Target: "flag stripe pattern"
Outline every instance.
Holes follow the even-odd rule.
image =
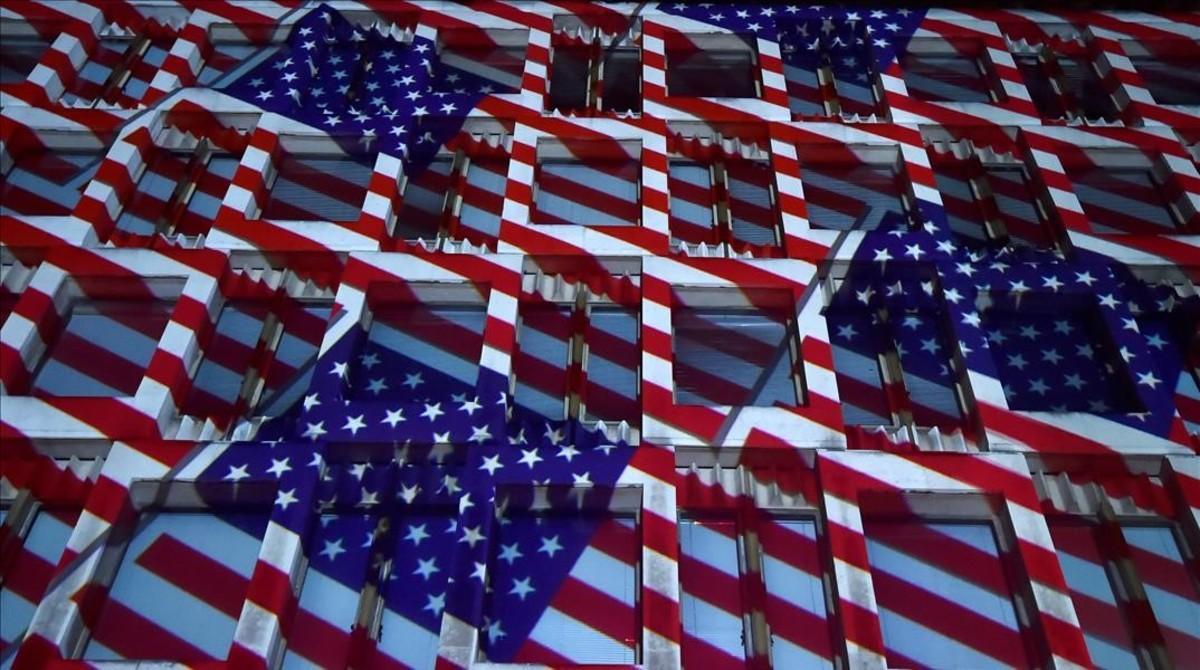
[[[466,668],[479,663],[663,668],[1110,667],[1147,660],[1184,666],[1198,651],[1195,535],[1200,514],[1200,300],[1196,293],[1200,199],[1195,101],[1188,86],[1200,24],[1192,14],[881,8],[734,3],[448,3],[32,0],[0,7],[0,456],[0,667],[39,668],[67,662],[160,661],[253,668]]]

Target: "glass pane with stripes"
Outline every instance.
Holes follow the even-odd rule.
[[[680,606],[684,638],[681,646],[684,667],[743,668],[745,660],[741,574],[736,523],[731,520],[707,520],[681,519],[679,523],[680,556],[679,571],[681,586]]]
[[[102,158],[99,152],[77,152],[50,150],[22,154],[17,156],[12,167],[7,174],[0,175],[0,214],[37,215],[69,215],[77,204],[83,191],[97,171]]]
[[[818,548],[815,521],[802,519],[764,518],[758,526],[762,552],[762,568],[767,600],[765,614],[770,633],[772,667],[820,670],[833,667],[833,652],[828,621],[823,573]]]
[[[678,305],[672,309],[675,397],[677,404],[756,406],[795,405],[797,400],[792,353],[792,338],[787,320],[777,315],[743,309],[696,308]]]
[[[448,156],[438,156],[424,170],[407,179],[403,194],[403,200],[395,223],[394,234],[397,238],[433,240],[437,238],[444,222],[446,211],[447,195],[450,191],[453,181],[453,159]]]
[[[889,667],[956,667],[989,668],[1025,667],[1029,665],[1004,566],[992,527],[987,523],[958,523],[864,517],[868,559],[879,612]]]
[[[639,186],[640,164],[634,159],[611,159],[587,158],[579,160],[556,160],[543,162],[538,169],[535,207],[531,218],[535,224],[566,224],[592,226],[634,226],[640,222]]]
[[[772,194],[774,171],[766,161],[732,161],[726,164],[726,172],[728,191],[728,201],[732,239],[743,243],[764,246],[773,246],[779,243]]]
[[[17,543],[14,536],[8,534],[14,529],[2,526],[9,511],[0,507],[0,537],[6,550],[11,547],[16,550],[5,557],[5,575],[0,591],[0,652],[15,652],[15,645],[19,643],[39,603],[49,584],[80,514],[78,510],[42,508],[37,511],[24,538]],[[3,653],[1,662],[6,668],[14,656]]]
[[[1169,105],[1200,105],[1200,59],[1177,56],[1131,56],[1134,67],[1142,77],[1154,100],[1160,104]]]
[[[919,99],[938,102],[986,103],[991,101],[989,86],[978,59],[958,54],[921,54],[909,52],[903,59],[904,80],[911,95]]]
[[[872,230],[882,227],[904,226],[906,221],[898,174],[893,166],[872,164],[802,164],[801,173],[810,222],[816,228],[839,230]]]
[[[343,157],[286,155],[276,159],[277,176],[261,215],[265,219],[315,220],[320,221],[358,221],[373,170],[371,165]]]
[[[591,308],[586,336],[586,380],[583,399],[586,420],[626,421],[635,426],[640,423],[639,382],[638,372],[641,354],[639,346],[638,316],[635,310],[620,306],[595,306]]]
[[[524,303],[521,307],[521,324],[517,338],[518,352],[513,364],[516,385],[514,400],[519,407],[549,419],[558,420],[565,417],[568,388],[568,374],[574,330],[571,307],[551,304]]]
[[[1157,234],[1170,233],[1176,231],[1176,222],[1162,188],[1152,171],[1142,168],[1099,166],[1088,169],[1068,171],[1074,190],[1096,232],[1139,234]]]

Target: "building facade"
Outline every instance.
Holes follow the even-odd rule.
[[[142,662],[229,668],[637,667],[656,668],[1200,668],[1200,15],[731,4],[508,2],[43,0],[0,5],[0,668],[129,667]]]

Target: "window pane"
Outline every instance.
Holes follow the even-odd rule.
[[[174,206],[173,197],[180,183],[186,179],[193,157],[191,153],[179,153],[159,149],[154,151],[154,156],[137,182],[134,190],[117,221],[117,228],[126,232],[139,235],[153,235],[159,228],[159,222],[172,214],[168,208]]]
[[[748,47],[744,50],[720,49],[706,49],[690,45],[686,49],[668,47],[666,55],[668,96],[752,98],[757,97],[756,83],[759,78],[753,52]]]
[[[192,387],[181,408],[183,414],[207,416],[237,411],[245,380],[254,363],[266,320],[269,315],[268,305],[259,302],[239,301],[224,306],[216,322],[213,334],[205,349],[204,357],[194,377]]]
[[[847,53],[829,53],[826,57],[830,66],[840,107],[843,114],[850,115],[868,116],[880,112],[879,103],[874,89],[875,71],[872,65],[874,56],[860,47]]]
[[[1139,664],[1133,650],[1132,640],[1124,604],[1114,593],[1107,571],[1105,553],[1100,545],[1098,532],[1095,526],[1081,523],[1051,522],[1049,526],[1055,548],[1092,660],[1100,668],[1138,668]]]
[[[1200,659],[1200,593],[1197,589],[1194,573],[1182,555],[1172,528],[1167,526],[1146,526],[1124,525],[1122,530],[1140,579],[1166,643],[1168,651],[1178,668]]]
[[[169,301],[75,300],[65,326],[51,345],[33,382],[33,393],[55,396],[120,397],[134,396],[170,318],[174,303]]]
[[[1162,234],[1176,231],[1175,221],[1161,187],[1150,170],[1144,169],[1101,166],[1092,169],[1069,171],[1074,190],[1084,210],[1097,232],[1139,234]]]
[[[285,155],[276,159],[277,176],[261,215],[265,219],[348,221],[358,221],[374,167],[347,158]]]
[[[951,350],[941,328],[943,316],[930,312],[909,311],[902,313],[895,313],[890,317],[893,336],[914,423],[920,426],[950,427],[959,425],[962,418],[957,396],[954,377],[950,369]]]
[[[635,426],[640,424],[639,381],[638,371],[641,353],[638,345],[639,339],[637,313],[627,307],[592,307],[586,338],[587,351],[586,368],[587,381],[584,392],[586,408],[585,418],[589,420],[626,421]]]
[[[460,225],[474,233],[494,239],[499,236],[501,217],[503,209],[508,168],[508,158],[502,159],[480,159],[472,161],[467,170],[460,213]]]
[[[1176,105],[1200,105],[1200,61],[1192,58],[1165,56],[1132,56],[1131,60],[1144,81],[1154,100],[1159,104]]]
[[[436,239],[443,224],[445,214],[447,193],[451,189],[453,158],[443,156],[435,159],[423,170],[408,178],[403,195],[403,201],[396,220],[394,234],[397,238],[431,240]]]
[[[210,157],[205,168],[196,178],[195,187],[185,209],[175,227],[176,232],[187,235],[198,235],[207,233],[216,217],[226,192],[233,179],[241,159],[227,154],[219,153]]]
[[[784,73],[789,99],[789,108],[794,115],[826,115],[826,109],[819,75],[820,65],[819,59],[808,53],[804,47],[784,52]]]
[[[759,525],[759,537],[762,549],[763,577],[767,595],[766,616],[771,635],[771,657],[775,668],[820,669],[833,667],[833,653],[827,619],[822,571],[820,565],[815,523],[807,520],[785,519],[769,519]]]
[[[559,509],[544,513],[508,512],[504,522],[494,526],[495,553],[489,566],[490,595],[485,599],[485,615],[489,627],[480,629],[481,641],[489,661],[563,665],[562,657],[576,664],[633,664],[641,630],[637,613],[638,567],[641,546],[633,519],[608,513]]]
[[[729,202],[728,202],[732,236],[735,241],[762,246],[773,246],[778,244],[776,217],[771,195],[771,186],[774,180],[774,172],[768,163],[757,161],[731,161],[726,166]]]
[[[1078,58],[1059,56],[1058,63],[1063,75],[1064,91],[1073,98],[1077,113],[1085,118],[1114,120],[1119,116],[1112,99],[1090,60]]]
[[[269,509],[261,512],[202,513],[196,512],[153,512],[144,514],[124,553],[114,581],[97,616],[83,657],[90,660],[146,659],[194,662],[226,658],[269,516]]]
[[[49,47],[50,43],[37,36],[6,36],[0,43],[0,84],[11,84],[24,81],[39,61],[42,55]]]
[[[847,425],[862,426],[892,425],[893,421],[891,404],[883,380],[880,357],[885,345],[880,336],[881,328],[877,317],[860,311],[840,309],[829,311],[826,315],[831,341],[834,366],[842,408],[843,419]]]
[[[379,666],[389,667],[397,661],[411,668],[433,668],[436,662],[442,615],[449,587],[448,579],[452,569],[456,546],[466,547],[445,539],[461,534],[455,516],[451,512],[426,509],[404,514],[394,527],[395,547],[389,579],[381,587],[384,603],[377,652],[389,658],[377,662]],[[435,488],[441,477],[427,481],[426,487]]]
[[[1035,194],[1023,168],[1012,166],[984,166],[984,177],[991,191],[999,219],[1013,243],[1047,248],[1054,244],[1050,231],[1043,224],[1034,203]]]
[[[681,596],[680,603],[684,637],[682,647],[684,667],[706,665],[720,667],[740,667],[745,660],[742,616],[743,612],[736,524],[732,521],[700,521],[682,518],[679,523]]]
[[[318,351],[325,332],[326,323],[332,310],[328,305],[310,305],[291,303],[276,312],[284,330],[265,375],[264,391],[255,414],[263,416],[277,416],[283,413],[307,392],[314,368]]]
[[[988,668],[1028,666],[1008,584],[991,526],[983,523],[948,523],[864,518],[868,555],[889,666],[898,667],[922,666]]]
[[[559,420],[565,418],[565,402],[568,390],[568,365],[573,334],[572,311],[570,307],[550,304],[525,303],[521,307],[521,324],[518,334],[518,353],[513,364],[516,386],[514,401],[522,408],[549,419]]]
[[[448,397],[455,394],[473,394],[478,374],[486,315],[484,305],[448,305],[397,304],[377,307],[372,310],[374,316],[363,351],[351,363],[350,396],[357,399],[399,399],[414,401]]]
[[[839,230],[872,230],[882,227],[900,227],[906,225],[907,221],[902,201],[898,175],[891,165],[861,165],[807,164],[802,166],[801,173],[810,222],[816,228]]]
[[[903,59],[904,80],[910,93],[918,99],[941,102],[991,102],[990,89],[978,59],[957,54],[935,55],[908,52]]]
[[[627,226],[638,225],[640,218],[638,183],[640,172],[639,162],[631,159],[623,160],[589,158],[584,160],[562,161],[544,161],[538,170],[535,208],[532,215],[534,224],[569,224],[591,226]]]
[[[0,649],[8,651],[20,641],[48,585],[79,516],[78,510],[59,510],[41,509],[37,513],[22,544],[6,567],[3,583],[0,587],[0,641]],[[0,508],[0,525],[8,510]]]
[[[98,152],[75,152],[40,151],[19,156],[7,175],[0,175],[0,214],[41,215],[70,215],[85,188],[97,171],[102,157]]]
[[[718,240],[715,235],[715,216],[714,212],[715,196],[712,187],[712,179],[709,166],[689,161],[671,161],[669,169],[670,211],[670,230],[673,238],[691,243],[714,243]]]
[[[352,649],[351,631],[356,621],[362,591],[370,568],[371,544],[363,540],[371,538],[379,520],[369,515],[323,514],[310,536],[308,552],[309,561],[288,641],[283,667],[289,669],[320,667],[346,667],[350,665]]]
[[[641,111],[641,67],[640,50],[636,48],[620,48],[607,50],[604,58],[602,104],[603,110],[616,112]]]
[[[1048,119],[1059,118],[1065,115],[1061,97],[1054,86],[1043,62],[1035,55],[1014,55],[1014,60],[1020,72],[1034,104],[1041,116]]]
[[[561,45],[553,48],[549,88],[549,108],[562,111],[583,109],[587,107],[590,70],[589,45]]]
[[[270,48],[271,53],[276,50],[278,46],[264,45],[258,45],[246,43],[217,41],[212,44],[212,52],[197,77],[197,84],[201,86],[210,86],[221,76],[235,68],[262,48]]]
[[[1126,367],[1107,335],[1104,324],[1092,310],[1060,303],[1056,312],[1048,305],[1025,309],[1021,312],[990,310],[984,316],[985,329],[1009,407],[1019,411],[1093,412],[1097,413],[1135,411],[1138,404]]]
[[[677,303],[672,310],[675,396],[678,404],[753,406],[795,405],[797,401],[791,346],[792,339],[787,321],[781,316],[751,311],[688,307]]]
[[[514,93],[520,90],[524,68],[525,56],[525,46],[523,42],[520,46],[504,46],[497,44],[465,44],[445,45],[440,54],[440,65],[447,70],[444,79],[448,84],[447,89],[452,91],[461,86],[486,87],[490,85],[492,93]],[[474,76],[463,80],[453,78],[455,70]]]
[[[130,64],[127,77],[116,100],[123,104],[130,105],[139,103],[148,90],[150,83],[161,67],[172,47],[174,40],[170,38],[154,39],[149,43],[140,57]]]

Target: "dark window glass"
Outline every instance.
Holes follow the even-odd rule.
[[[641,111],[641,68],[640,51],[637,47],[608,49],[604,55],[603,75],[602,108],[607,111],[620,112]]]
[[[6,36],[0,42],[0,84],[10,84],[24,81],[39,61],[42,55],[51,44],[37,36]]]
[[[674,96],[701,97],[750,98],[758,97],[756,82],[758,77],[754,55],[750,50],[714,49],[709,50],[693,47],[689,49],[668,49],[666,56],[667,62],[667,84],[668,94]]]
[[[278,173],[260,217],[267,219],[358,221],[373,171],[372,166],[342,157],[304,156],[286,155],[276,159]]]
[[[1161,104],[1174,105],[1200,105],[1200,59],[1175,56],[1136,56],[1131,59],[1155,101]]]
[[[1090,169],[1069,171],[1074,191],[1095,230],[1106,233],[1153,234],[1171,233],[1177,230],[1175,219],[1162,188],[1152,171],[1148,169],[1098,166]]]
[[[790,323],[780,309],[774,313],[745,309],[697,308],[676,304],[672,311],[675,396],[677,404],[752,406],[796,405],[797,395]]]
[[[990,88],[981,63],[977,58],[957,54],[933,55],[908,52],[903,59],[902,66],[908,91],[919,99],[942,102],[991,102]]]
[[[861,164],[807,164],[800,167],[811,226],[818,228],[840,230],[871,230],[883,227],[906,226],[907,219],[902,199],[899,175],[893,165]]]

